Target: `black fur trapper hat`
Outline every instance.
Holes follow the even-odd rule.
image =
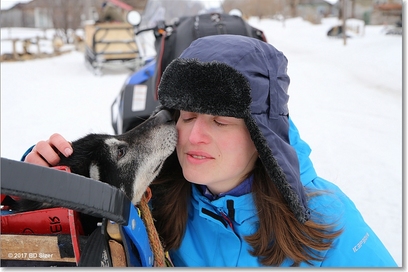
[[[287,66],[287,60],[285,56],[271,45],[256,39],[237,35],[215,35],[201,38],[195,41],[183,52],[179,58],[172,61],[165,70],[162,76],[158,91],[160,104],[165,108],[181,110],[213,115],[234,117],[244,119],[260,158],[270,177],[282,194],[296,217],[302,224],[309,219],[305,190],[300,180],[299,165],[296,152],[289,142],[288,98],[287,91],[289,83],[289,78],[286,72]]]

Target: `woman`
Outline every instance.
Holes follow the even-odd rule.
[[[174,112],[177,123],[179,138],[176,150],[167,160],[159,176],[152,186],[153,196],[151,203],[157,229],[175,266],[237,266],[244,267],[265,266],[380,267],[397,265],[380,240],[366,223],[350,199],[335,185],[317,176],[309,158],[310,148],[300,138],[297,130],[290,118],[287,105],[289,78],[287,74],[287,59],[282,53],[269,44],[251,38],[234,35],[217,35],[201,38],[195,41],[175,60],[168,66],[163,74],[159,88],[159,99],[163,107]],[[63,152],[69,145],[59,134],[47,141],[38,143],[25,161],[40,164],[55,164],[57,159],[53,147]]]

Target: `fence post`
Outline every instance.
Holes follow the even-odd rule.
[[[40,42],[40,38],[38,35],[36,38],[37,52],[37,57],[40,57],[41,55],[40,44],[39,40]]]
[[[13,57],[15,60],[19,59],[16,48],[16,45],[17,39],[12,39],[12,42],[13,46],[12,44],[13,52]]]

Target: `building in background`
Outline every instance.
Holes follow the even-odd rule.
[[[88,20],[96,20],[102,16],[103,6],[109,5],[121,12],[125,6],[129,6],[138,11],[143,13],[147,0],[34,0],[24,3],[19,3],[6,10],[1,10],[1,27],[21,27],[40,28],[74,29],[82,28],[82,22]]]

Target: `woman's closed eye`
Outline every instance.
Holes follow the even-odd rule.
[[[224,126],[235,125],[242,121],[241,120],[233,117],[221,116],[214,116],[213,121],[219,126]]]
[[[180,117],[179,117],[183,122],[187,123],[193,120],[197,117],[197,114],[190,112],[186,112],[183,111],[180,113]]]
[[[194,117],[180,117],[181,120],[185,123],[187,123],[192,121],[196,118]]]
[[[215,117],[214,122],[217,126],[226,126],[229,124],[220,120],[217,120]]]

